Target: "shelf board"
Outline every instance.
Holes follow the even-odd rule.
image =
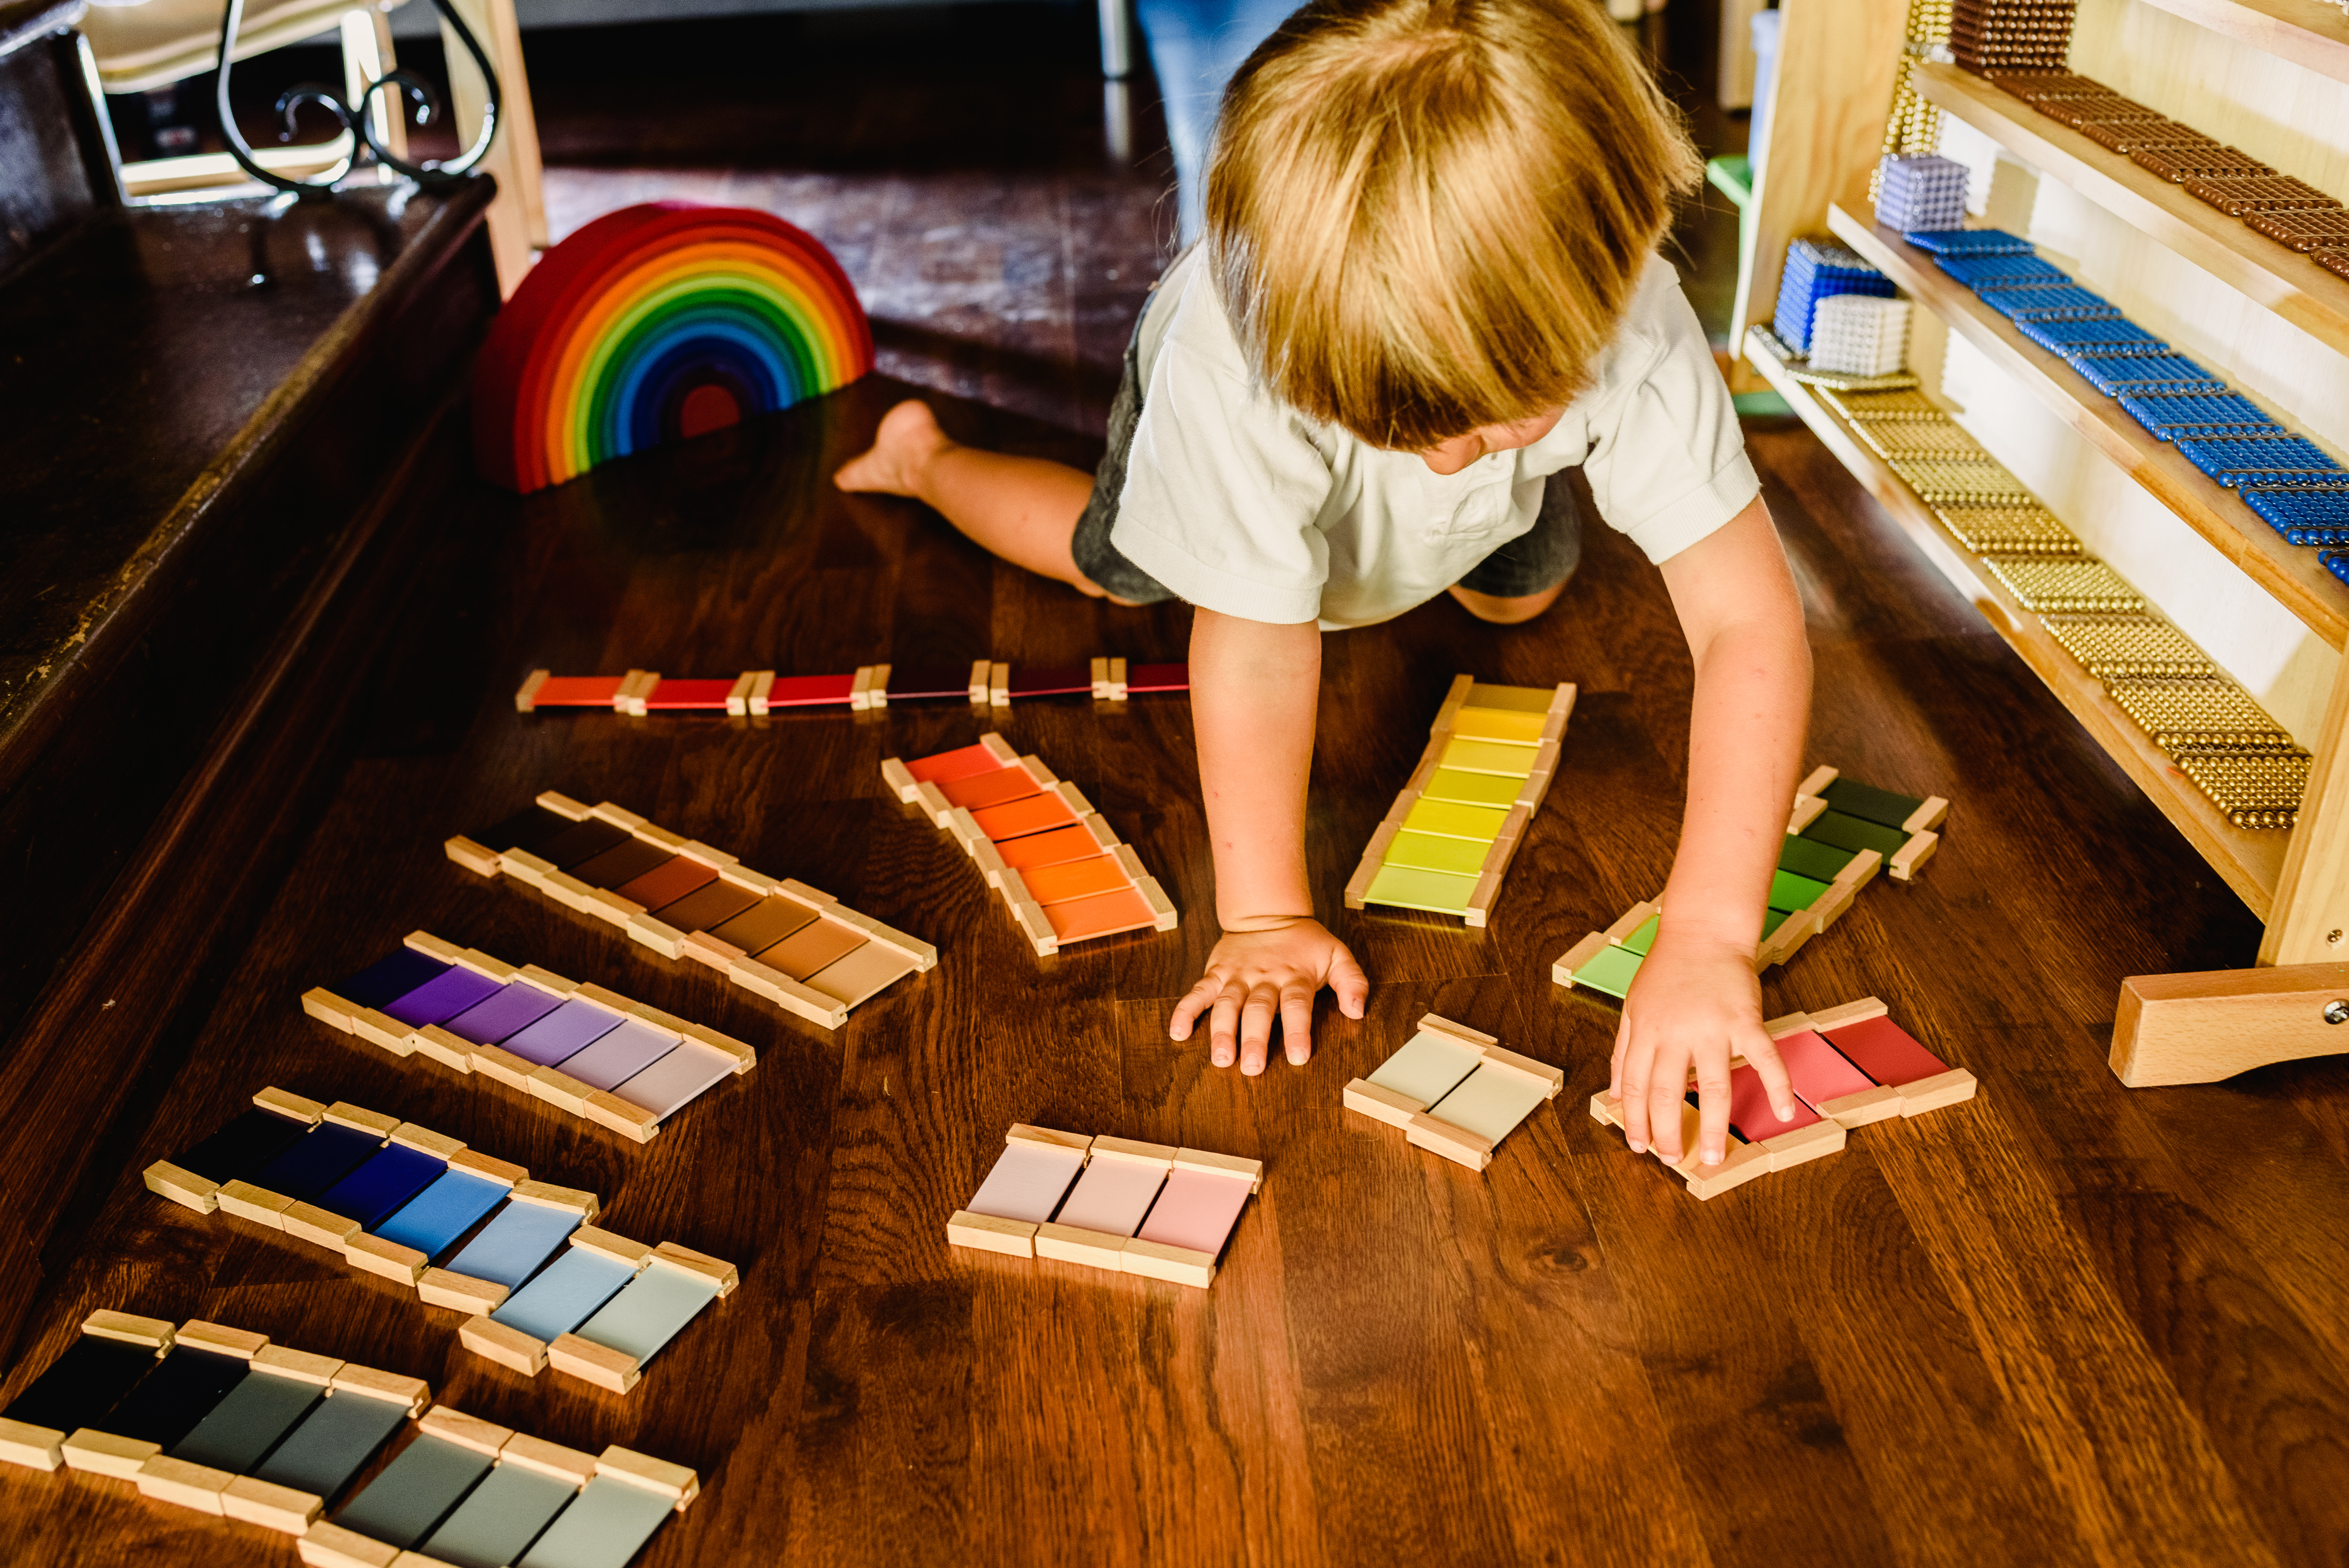
[[[1749,337],[1746,356],[1836,456],[1887,510],[1927,557],[2010,645],[2104,750],[2111,756],[2261,920],[2268,919],[2292,833],[2282,830],[2254,831],[2235,828],[2075,659],[1901,480],[1810,387],[1793,379],[1761,343]]]
[[[2349,82],[2349,14],[2323,0],[2147,0],[2151,4],[2209,30],[2237,39],[2262,51],[2344,82]]]
[[[2160,178],[1969,73],[1938,62],[1920,62],[1914,78],[1921,96],[1991,138],[2018,158],[2095,202],[2158,242],[2310,334],[2335,351],[2349,355],[2349,282],[2187,193],[2183,186]]]
[[[2169,443],[2159,441],[2059,357],[2036,346],[1966,286],[1942,271],[1927,253],[1907,244],[1899,233],[1834,205],[1828,214],[1833,232],[1889,276],[1920,306],[1930,309],[2025,387],[2335,650],[2349,645],[2349,590],[2323,567],[2315,549],[2290,544],[2236,496],[2202,474]]]

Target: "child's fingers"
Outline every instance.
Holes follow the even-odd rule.
[[[1698,1053],[1696,1077],[1700,1115],[1700,1146],[1703,1164],[1718,1164],[1725,1156],[1730,1108],[1729,1052],[1725,1047]]]
[[[1223,984],[1213,999],[1210,1027],[1212,1060],[1216,1067],[1231,1067],[1237,1058],[1237,1038],[1243,992],[1236,982]]]
[[[1627,1144],[1635,1152],[1644,1152],[1649,1149],[1651,1130],[1648,1110],[1648,1087],[1653,1052],[1634,1040],[1623,1047],[1623,1060],[1619,1078],[1619,1099],[1623,1112]]]
[[[1303,1066],[1309,1060],[1311,1053],[1311,1024],[1315,989],[1309,982],[1299,980],[1284,984],[1279,994],[1279,1011],[1287,1061],[1293,1066]]]
[[[1669,1164],[1677,1164],[1687,1152],[1682,1138],[1682,1110],[1688,1075],[1687,1054],[1674,1047],[1661,1047],[1653,1052],[1646,1099],[1651,1134],[1659,1155]]]
[[[1328,982],[1346,1016],[1357,1019],[1363,1017],[1370,986],[1366,973],[1345,945],[1336,943],[1330,967]]]
[[[1170,1037],[1178,1042],[1188,1040],[1197,1018],[1212,1003],[1219,984],[1212,975],[1204,978],[1177,1003],[1170,1020]]]
[[[1278,995],[1270,984],[1259,981],[1250,987],[1240,1011],[1239,1047],[1241,1070],[1245,1075],[1255,1076],[1262,1073],[1266,1065],[1272,1023],[1278,1010]]]
[[[1791,1088],[1791,1081],[1775,1044],[1757,1023],[1748,1022],[1733,1043],[1733,1048],[1744,1056],[1760,1076],[1779,1121],[1792,1120],[1797,1110],[1797,1100]]]

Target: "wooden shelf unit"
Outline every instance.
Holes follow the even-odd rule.
[[[2299,66],[2349,83],[2349,14],[2323,0],[2147,0],[2147,4]]]
[[[1781,0],[1782,25],[1776,67],[1769,85],[1773,109],[1768,151],[1762,167],[1752,170],[1750,192],[1740,223],[1740,273],[1728,335],[1732,346],[1743,342],[1747,325],[1771,321],[1788,242],[1819,232],[1830,200],[1864,204],[1884,133],[1886,114],[1903,55],[1907,0]],[[1732,391],[1756,390],[1742,363],[1732,367]]]
[[[1983,80],[1948,65],[1923,61],[1914,77],[1921,96],[1994,140],[2022,160],[2099,205],[2133,228],[2310,334],[2336,352],[2349,354],[2349,279],[2342,278],[2193,197],[2178,185],[2155,175]],[[2224,0],[2197,0],[2197,4],[2224,5]]]
[[[1757,343],[1749,339],[1745,356],[1836,456],[1878,499],[1933,563],[2018,653],[2105,750],[2110,754],[2254,913],[2267,920],[2282,880],[2292,832],[2238,830],[2154,744],[2104,688],[1955,535],[1834,410]]]
[[[1829,225],[2196,530],[2333,648],[2344,648],[2349,602],[2318,576],[2313,552],[2291,554],[2255,518],[2138,428],[2055,356],[2045,354],[1920,253],[1860,217],[1889,105],[1885,64],[1868,57],[1882,29],[1902,27],[1908,0],[1780,0],[1786,18],[1770,104],[1774,148],[1798,148],[1799,179],[1757,170],[1755,201],[1764,216],[1746,235],[1733,334],[1742,370],[1774,387],[2265,924],[2256,971],[2138,978],[2125,982],[2111,1062],[2126,1084],[2214,1081],[2259,1064],[2338,1050],[2319,1011],[2349,958],[2349,663],[2333,681],[2297,827],[2288,832],[2236,830],[1895,473],[1745,326],[1772,315],[1785,242]],[[2338,353],[2349,356],[2349,284],[1982,80],[1944,65],[1919,60],[1911,79],[1924,98],[2026,163]],[[2349,82],[2349,22],[2322,0],[2144,0],[2205,28],[2211,54],[2235,57],[2244,46],[2309,71]],[[2256,1019],[2229,1013],[2248,996],[2261,1011]],[[2180,75],[2201,65],[2191,57],[2168,66]]]
[[[1832,232],[1887,274],[1919,305],[1931,311],[2038,397],[2040,401],[2251,577],[2312,631],[2336,650],[2349,645],[2349,590],[2320,564],[2316,550],[2292,545],[2238,498],[2203,475],[2169,443],[2159,441],[2059,357],[2034,344],[1966,286],[1941,270],[1929,254],[1907,244],[1899,234],[1837,205],[1828,211]]]

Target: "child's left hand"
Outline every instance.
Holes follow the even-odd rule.
[[[1682,1109],[1692,1063],[1700,1099],[1702,1162],[1714,1165],[1726,1156],[1731,1057],[1741,1054],[1757,1070],[1781,1120],[1792,1118],[1795,1101],[1775,1047],[1762,1027],[1759,986],[1747,952],[1711,935],[1677,932],[1666,922],[1633,982],[1617,1034],[1609,1092],[1621,1099],[1628,1141],[1636,1152],[1652,1145],[1665,1162],[1677,1165],[1683,1156]]]

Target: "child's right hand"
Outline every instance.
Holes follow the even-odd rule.
[[[1243,1073],[1253,1076],[1265,1070],[1273,1018],[1279,1017],[1289,1064],[1302,1065],[1310,1057],[1310,1027],[1315,995],[1324,985],[1332,989],[1346,1017],[1362,1017],[1369,986],[1366,975],[1346,946],[1314,918],[1290,917],[1253,929],[1226,931],[1210,955],[1204,978],[1176,1006],[1170,1023],[1171,1038],[1187,1040],[1200,1014],[1211,1011],[1209,1028],[1214,1064],[1225,1068],[1238,1058]]]
[[[1732,1058],[1741,1055],[1754,1068],[1780,1121],[1789,1120],[1798,1105],[1775,1044],[1764,1028],[1758,982],[1743,943],[1729,943],[1668,924],[1660,932],[1625,1000],[1611,1064],[1609,1094],[1621,1102],[1627,1142],[1635,1153],[1651,1147],[1671,1166],[1695,1151],[1706,1165],[1720,1163],[1728,1149]],[[1684,1149],[1682,1104],[1692,1076],[1700,1105],[1700,1150]]]

